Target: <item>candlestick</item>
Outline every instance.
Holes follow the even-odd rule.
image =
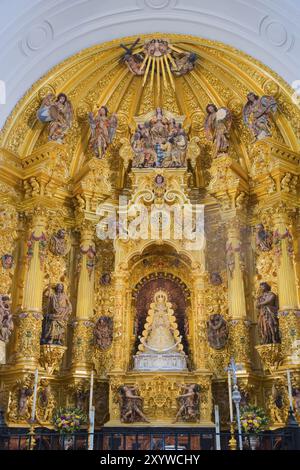
[[[93,401],[93,393],[94,377],[94,371],[91,372],[90,384],[90,388],[89,405],[89,411],[93,410],[92,409]]]
[[[233,421],[233,409],[232,396],[232,392],[231,375],[231,370],[228,370],[228,387],[229,401],[230,419],[231,424]]]
[[[290,409],[293,410],[293,403],[292,392],[291,375],[290,370],[287,370],[287,374],[288,388],[289,401],[290,405]]]
[[[37,397],[38,379],[38,369],[35,370],[34,387],[33,401],[32,410],[31,419],[33,423],[35,421],[36,407]]]

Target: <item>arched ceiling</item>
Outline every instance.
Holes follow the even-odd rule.
[[[4,124],[7,117],[23,94],[43,75],[52,67],[73,54],[90,46],[134,33],[138,34],[158,31],[196,35],[231,45],[251,55],[274,70],[290,83],[299,78],[299,57],[300,53],[299,28],[299,0],[254,0],[250,2],[246,0],[165,0],[118,0],[103,1],[95,0],[1,0],[0,35],[1,43],[0,62],[2,66],[0,80],[4,80],[6,87],[6,104],[0,104],[0,127]]]
[[[95,111],[100,105],[106,105],[110,111],[118,114],[118,138],[109,150],[108,155],[117,178],[120,160],[118,153],[121,137],[129,137],[129,129],[135,126],[134,117],[151,111],[158,106],[178,115],[186,115],[184,126],[199,137],[204,156],[207,143],[204,134],[203,125],[207,104],[212,102],[219,106],[225,106],[231,109],[234,117],[231,151],[245,169],[249,168],[249,160],[247,148],[252,139],[242,120],[242,110],[248,91],[253,91],[259,95],[266,93],[274,95],[279,103],[279,111],[273,124],[272,134],[274,139],[295,151],[299,151],[299,108],[292,102],[289,88],[282,79],[259,62],[234,48],[215,41],[189,36],[156,33],[155,37],[165,37],[174,45],[186,51],[194,51],[198,57],[195,69],[184,76],[175,78],[175,90],[170,86],[157,92],[155,80],[153,90],[149,80],[143,88],[143,77],[134,76],[121,60],[124,52],[120,45],[121,40],[127,44],[133,43],[139,35],[115,40],[86,49],[53,68],[28,91],[15,108],[0,136],[0,145],[17,156],[23,157],[29,155],[48,140],[47,127],[37,120],[36,113],[43,97],[50,92],[67,94],[73,105],[75,114],[72,127],[66,137],[64,146],[68,155],[69,176],[73,178],[90,154],[88,143],[90,132],[88,121],[88,112]],[[141,36],[141,41],[154,36],[150,34]]]

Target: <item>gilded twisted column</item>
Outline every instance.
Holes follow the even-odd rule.
[[[293,241],[291,233],[288,229],[289,223],[289,215],[285,205],[280,204],[273,216],[274,224],[274,234],[275,254],[278,268],[277,272],[278,282],[279,308],[279,321],[281,337],[282,351],[285,363],[295,363],[295,358],[292,357],[294,348],[296,347],[296,341],[300,339],[300,315],[298,298],[297,293],[297,286],[295,269],[293,257]]]
[[[93,329],[94,325],[91,319],[93,314],[94,302],[94,292],[95,246],[94,240],[95,232],[94,226],[88,222],[83,222],[81,229],[80,256],[77,294],[76,315],[73,325],[74,329],[73,338],[72,363],[72,368],[75,373],[90,370],[92,366],[93,336]]]
[[[32,216],[32,220],[28,235],[26,258],[25,277],[22,306],[20,311],[16,316],[15,356],[16,360],[16,364],[32,368],[37,366],[40,353],[40,340],[42,323],[43,270],[44,260],[46,249],[46,213],[37,208]]]
[[[206,322],[204,314],[204,304],[205,300],[204,295],[204,273],[200,272],[199,269],[195,269],[192,273],[193,283],[193,297],[194,302],[193,308],[194,312],[192,329],[193,333],[193,359],[194,365],[196,369],[208,369],[207,358],[207,343]]]
[[[125,347],[130,344],[128,340],[126,344],[126,336],[127,324],[129,324],[129,317],[126,324],[126,298],[128,275],[125,271],[121,270],[114,273],[115,301],[114,324],[113,353],[113,357],[114,363],[112,367],[112,372],[124,372],[126,368],[126,364],[129,359],[129,352]]]
[[[226,251],[228,279],[228,305],[230,320],[230,337],[231,353],[234,357],[237,363],[249,365],[250,361],[250,342],[249,329],[250,323],[247,319],[244,278],[244,263],[240,231],[240,221],[235,218],[227,221],[227,236]]]

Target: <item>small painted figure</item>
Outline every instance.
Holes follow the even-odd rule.
[[[100,280],[100,284],[104,286],[106,286],[111,284],[111,277],[110,273],[106,272],[102,274]]]
[[[210,280],[211,284],[216,286],[217,285],[221,285],[223,282],[221,275],[217,272],[212,272],[210,276]]]
[[[261,223],[257,225],[256,230],[256,245],[260,250],[261,251],[270,251],[272,248],[272,239],[273,237],[271,232],[265,229],[263,223],[262,225]]]
[[[66,238],[66,231],[63,229],[59,229],[55,235],[54,233],[50,239],[49,246],[49,248],[52,253],[57,256],[65,256],[68,252],[70,249],[70,244],[69,244],[67,239]]]
[[[9,296],[5,295],[0,295],[0,340],[5,342],[6,343],[8,342],[11,334],[14,328],[14,327],[10,306],[11,304]]]
[[[111,317],[105,316],[101,316],[98,320],[95,326],[94,332],[95,344],[102,350],[107,350],[111,346],[113,338],[113,320]]]
[[[13,265],[14,260],[13,255],[9,254],[4,254],[1,259],[2,261],[2,267],[5,269],[10,269],[14,266]]]
[[[227,323],[221,314],[214,314],[209,317],[209,321],[207,322],[208,340],[210,346],[214,349],[219,350],[225,347],[227,342],[229,333]]]

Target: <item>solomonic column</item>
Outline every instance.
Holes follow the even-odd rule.
[[[44,260],[46,252],[47,241],[46,240],[46,223],[47,219],[45,214],[41,209],[36,209],[32,217],[32,222],[29,231],[27,241],[26,261],[24,285],[23,297],[21,310],[16,316],[16,325],[15,350],[16,364],[30,369],[37,367],[40,353],[40,340],[42,324],[43,269]]]
[[[94,324],[91,319],[93,315],[94,301],[94,280],[95,258],[96,253],[94,240],[95,232],[94,226],[88,222],[83,222],[81,229],[81,233],[80,254],[77,297],[76,317],[73,323],[74,329],[73,340],[72,363],[72,368],[74,373],[80,373],[89,371],[92,367],[93,339],[93,332]]]
[[[293,354],[297,349],[297,345],[300,338],[300,314],[297,293],[297,289],[293,250],[293,239],[291,233],[288,228],[290,224],[287,209],[284,204],[280,204],[273,217],[274,223],[274,230],[273,241],[275,248],[275,253],[278,269],[277,273],[278,279],[279,311],[279,322],[281,338],[281,347],[285,364],[294,364],[299,362],[298,355]]]
[[[193,291],[194,310],[195,314],[193,320],[194,324],[190,326],[193,333],[193,360],[196,370],[206,369],[208,368],[207,359],[207,330],[206,321],[204,313],[204,294],[205,290],[204,281],[204,273],[199,270],[200,269],[196,269],[192,272],[193,284]]]
[[[244,255],[242,251],[242,246],[240,232],[240,225],[238,220],[234,219],[228,221],[227,231],[226,258],[228,277],[228,304],[230,320],[230,338],[231,352],[237,363],[242,364],[246,367],[250,365],[250,340],[249,331],[250,323],[247,319],[244,279]]]
[[[126,350],[126,340],[125,335],[127,328],[125,316],[126,310],[126,303],[127,283],[128,275],[124,270],[119,270],[114,273],[115,299],[114,326],[113,349],[113,357],[114,363],[112,368],[112,372],[125,372],[126,364],[128,361],[129,355],[129,351]],[[126,354],[128,354],[128,358],[126,358]]]

